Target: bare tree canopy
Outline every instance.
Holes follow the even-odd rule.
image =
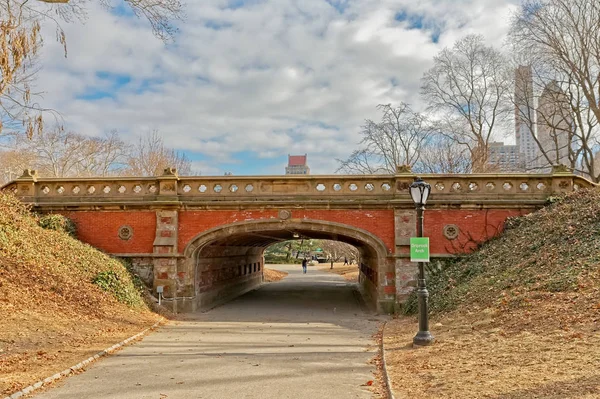
[[[483,37],[478,35],[470,35],[457,41],[453,47],[442,50],[434,59],[434,66],[424,74],[422,81],[422,94],[428,105],[428,109],[438,121],[436,130],[469,149],[473,172],[482,172],[488,170],[488,146],[493,134],[510,118],[510,100],[513,83],[507,61],[503,54],[494,48],[485,45]]]
[[[63,44],[66,57],[66,36],[60,25],[61,21],[69,21],[85,17],[87,0],[40,0],[36,1],[22,0],[0,0],[0,131],[5,127],[21,128],[22,125],[30,138],[35,131],[40,132],[42,128],[42,113],[44,109],[34,101],[36,94],[31,91],[31,82],[37,70],[36,56],[42,44],[40,26],[45,21],[50,21],[56,25],[58,41]],[[174,32],[172,21],[180,17],[181,3],[177,0],[124,0],[135,14],[148,20],[156,36],[164,40],[171,38]],[[105,8],[114,8],[113,3],[109,0],[96,0]]]
[[[0,165],[8,175],[7,180],[14,177],[13,173],[20,173],[27,168],[37,169],[41,176],[50,177],[81,177],[104,176],[119,174],[124,168],[129,147],[119,138],[116,130],[102,137],[89,137],[72,132],[67,132],[61,127],[56,127],[52,129],[44,129],[39,133],[29,138],[23,133],[13,133],[9,135],[11,140],[8,151],[0,152]]]
[[[362,127],[360,148],[356,150],[345,160],[337,160],[341,163],[338,171],[353,174],[394,174],[398,165],[408,165],[413,166],[420,160],[422,148],[430,136],[430,132],[425,118],[420,114],[413,111],[408,104],[402,103],[396,107],[389,104],[381,104],[376,107],[382,112],[382,118],[379,123],[367,119]]]
[[[161,175],[166,167],[177,167],[179,175],[191,174],[191,163],[186,157],[165,146],[161,137],[156,131],[146,138],[141,138],[134,146],[122,141],[117,131],[112,131],[101,137],[90,137],[73,132],[65,131],[61,126],[50,129],[45,129],[29,138],[22,132],[13,132],[4,136],[5,149],[0,152],[0,170],[4,172],[3,183],[7,182],[21,175],[24,169],[32,168],[38,170],[39,175],[45,177],[87,177],[110,176],[154,176]]]
[[[127,167],[123,173],[133,176],[157,176],[162,174],[164,169],[168,167],[176,167],[179,175],[189,175],[193,172],[191,162],[185,155],[174,150],[166,147],[163,140],[158,131],[154,130],[151,134],[144,137],[140,136],[138,141],[133,147],[131,152],[128,156]]]
[[[536,0],[525,2],[513,19],[510,34],[515,53],[529,60],[534,69],[537,82],[546,93],[538,108],[538,126],[543,125],[547,132],[537,139],[546,139],[548,144],[540,143],[540,149],[548,164],[565,163],[573,170],[589,176],[595,181],[599,181],[600,169],[595,158],[598,146],[598,126],[600,122],[600,34],[600,3],[596,0]]]

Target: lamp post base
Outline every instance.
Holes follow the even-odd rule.
[[[420,346],[426,346],[430,345],[434,342],[434,338],[429,331],[419,331],[413,339],[413,345]]]

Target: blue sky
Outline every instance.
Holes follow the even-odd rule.
[[[288,154],[307,154],[312,173],[334,173],[338,165],[336,159],[345,159],[358,146],[360,126],[365,119],[378,119],[376,105],[384,103],[408,102],[416,109],[423,109],[419,93],[420,78],[438,52],[466,34],[483,33],[491,44],[501,45],[507,31],[509,15],[516,1],[484,0],[423,0],[419,2],[404,0],[205,0],[187,2],[185,9],[186,19],[177,23],[178,30],[174,42],[165,44],[154,37],[147,22],[137,18],[121,3],[111,11],[92,4],[86,23],[74,22],[64,26],[67,35],[68,57],[64,57],[60,44],[47,39],[40,57],[43,67],[38,76],[37,89],[43,91],[43,106],[57,110],[67,129],[93,136],[116,128],[127,142],[158,129],[168,146],[185,153],[194,163],[194,169],[204,175],[242,174],[283,174]],[[44,27],[48,39],[54,36],[54,26]]]

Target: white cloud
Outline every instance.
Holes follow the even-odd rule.
[[[60,45],[47,38],[40,58],[44,66],[39,75],[37,87],[45,91],[43,105],[60,111],[68,128],[92,135],[116,128],[125,135],[142,134],[158,128],[170,146],[211,160],[194,164],[204,175],[223,172],[222,164],[235,162],[237,152],[255,153],[257,162],[291,153],[308,153],[313,173],[332,173],[336,168],[335,158],[346,158],[357,144],[360,126],[365,118],[378,118],[376,104],[405,101],[420,109],[419,80],[437,52],[466,33],[483,33],[493,44],[501,44],[508,25],[507,18],[516,1],[486,0],[425,0],[418,2],[403,0],[359,0],[329,3],[324,0],[249,1],[246,7],[227,8],[227,0],[207,0],[202,2],[189,1],[186,7],[187,20],[181,24],[175,43],[165,45],[153,36],[145,21],[112,15],[107,11],[92,5],[87,23],[66,25],[69,57],[65,59]],[[409,29],[408,25],[393,18],[400,11],[423,18],[423,29]],[[116,85],[97,72],[130,77],[131,81],[123,86]],[[99,91],[111,93],[109,97],[93,100],[89,95]],[[436,29],[441,32],[438,44],[431,41]],[[284,170],[277,165],[270,173],[279,174]],[[346,7],[342,14],[331,3]],[[53,27],[47,27],[47,37],[53,37]]]

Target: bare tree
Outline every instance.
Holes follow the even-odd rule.
[[[339,261],[345,257],[350,260],[354,259],[358,264],[359,260],[359,252],[357,248],[349,244],[342,242],[338,241],[326,240],[319,240],[318,245],[322,248],[325,255],[331,260],[335,262]]]
[[[457,145],[455,141],[444,135],[438,134],[432,134],[423,147],[420,159],[415,165],[413,170],[416,172],[433,173],[448,173],[450,174],[471,173],[471,162],[469,154],[465,147]]]
[[[557,145],[562,146],[557,139],[569,134],[569,163],[572,170],[585,174],[598,181],[600,171],[594,160],[598,145],[598,125],[600,121],[600,35],[600,3],[595,0],[535,0],[525,2],[513,19],[510,38],[516,52],[535,60],[540,69],[544,71],[545,85],[552,82],[557,93],[555,105],[547,108],[553,111],[545,118],[548,125],[562,127],[555,132]],[[552,163],[560,160],[554,159],[550,156],[547,162]],[[566,132],[562,126],[570,125]]]
[[[26,168],[36,168],[42,176],[51,177],[83,177],[115,175],[125,167],[129,148],[118,136],[116,130],[103,137],[89,137],[72,132],[68,132],[58,125],[52,129],[44,129],[30,138],[23,133],[12,133],[7,136],[12,139],[8,146],[9,150],[1,153],[0,157],[8,169],[21,171]],[[14,152],[19,153],[19,157],[11,156]]]
[[[428,109],[438,121],[436,130],[468,149],[471,160],[473,172],[483,172],[489,168],[489,144],[493,134],[509,120],[512,81],[505,56],[495,48],[485,45],[483,37],[478,35],[470,35],[457,41],[452,49],[445,48],[434,59],[434,66],[424,74],[422,81],[422,94],[428,105]]]
[[[340,164],[338,171],[354,174],[378,174],[395,173],[398,165],[415,165],[420,159],[422,148],[429,136],[430,131],[424,117],[420,114],[413,111],[408,104],[402,103],[395,108],[390,104],[381,104],[376,107],[382,111],[382,122],[375,122],[371,120],[366,120],[361,132],[362,139],[360,143],[361,147],[353,152],[347,160],[337,160]]]
[[[179,175],[189,175],[193,172],[190,160],[184,154],[168,148],[164,144],[163,140],[159,133],[155,130],[149,135],[140,137],[129,156],[127,162],[127,167],[124,171],[124,174],[134,176],[154,176],[161,175],[166,167],[176,167]]]

